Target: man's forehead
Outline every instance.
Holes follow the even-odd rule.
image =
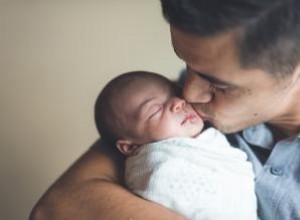
[[[193,66],[199,65],[201,67],[206,65],[212,63],[213,66],[216,60],[220,66],[224,61],[230,58],[235,60],[236,56],[235,43],[235,38],[233,33],[224,34],[210,37],[201,37],[186,33],[181,31],[176,28],[171,26],[171,34],[172,42],[174,50],[178,57],[184,60],[188,65],[190,64]]]

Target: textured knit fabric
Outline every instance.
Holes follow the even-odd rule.
[[[235,219],[244,220],[257,220],[256,208],[256,199],[254,189],[254,175],[252,170],[252,166],[246,159],[246,154],[238,149],[231,147],[224,136],[219,132],[211,127],[196,138],[173,138],[145,145],[140,148],[137,154],[128,158],[126,162],[126,181],[129,189],[138,195],[151,201],[159,203],[180,213],[189,219],[196,220],[231,220]]]

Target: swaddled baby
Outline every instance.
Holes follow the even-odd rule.
[[[95,111],[96,124],[100,135],[118,148],[121,153],[128,156],[126,160],[125,175],[127,187],[137,195],[170,208],[180,213],[189,219],[230,220],[234,219],[245,220],[257,220],[257,206],[254,188],[254,176],[251,165],[248,161],[244,152],[231,146],[223,134],[213,128],[209,128],[203,131],[204,123],[191,106],[179,97],[172,82],[159,74],[139,71],[122,74],[110,81],[101,92],[96,102]]]

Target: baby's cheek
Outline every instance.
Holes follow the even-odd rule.
[[[163,124],[162,124],[156,128],[154,132],[156,137],[159,139],[165,139],[168,135],[169,131],[170,131],[168,126],[166,126]]]

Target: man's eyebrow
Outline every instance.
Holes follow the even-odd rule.
[[[211,76],[204,73],[199,72],[195,72],[197,75],[206,80],[214,84],[228,86],[235,87],[235,85],[229,82],[222,80],[219,79],[214,77],[215,76]]]
[[[196,74],[201,77],[210,82],[214,84],[228,86],[235,87],[235,85],[229,82],[224,81],[214,77],[214,76],[207,75],[207,74],[195,71]],[[174,46],[173,48],[174,52],[178,58],[184,61],[185,61],[178,52]]]

